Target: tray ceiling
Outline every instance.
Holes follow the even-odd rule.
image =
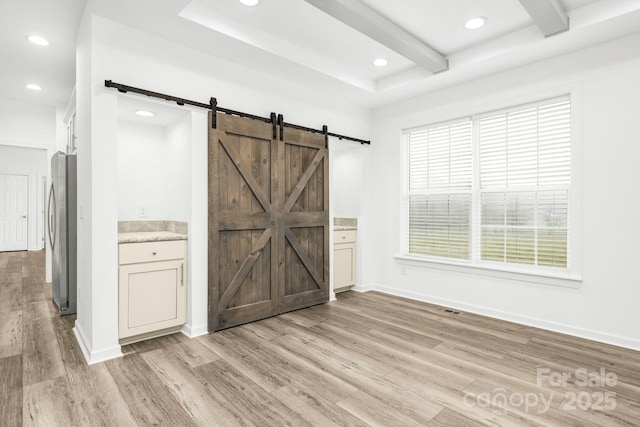
[[[219,58],[237,67],[249,68],[294,85],[314,88],[323,93],[339,95],[356,104],[372,107],[435,90],[607,41],[640,31],[640,0],[446,0],[332,0],[345,5],[363,7],[374,14],[368,21],[360,14],[341,16],[323,11],[329,0],[262,0],[257,7],[246,7],[236,0],[104,0],[88,2],[93,13],[113,21]],[[61,8],[41,8],[41,13],[29,14],[35,7],[36,0],[3,3],[0,21],[0,54],[10,59],[1,71],[0,97],[30,99],[35,96],[24,92],[24,76],[36,76],[43,66],[50,70],[40,80],[55,89],[39,95],[48,102],[65,102],[74,82],[73,46],[84,3],[80,0],[61,0]],[[416,40],[421,46],[409,46],[419,51],[424,46],[436,52],[447,62],[449,68],[436,74],[387,41],[389,36],[395,36],[406,45],[403,34]],[[547,37],[543,33],[541,23],[525,8],[533,1],[560,8],[570,22],[569,30]],[[25,35],[35,30],[50,33],[56,50],[50,49],[43,58],[24,53]],[[465,20],[475,16],[487,17],[487,24],[479,30],[467,30],[464,26]],[[372,63],[375,58],[386,58],[387,67],[375,67]]]

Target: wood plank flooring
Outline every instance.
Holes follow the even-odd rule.
[[[340,294],[337,301],[193,339],[176,334],[123,347],[124,357],[87,367],[71,330],[75,316],[59,317],[51,300],[50,285],[44,283],[44,254],[40,252],[0,253],[0,426],[151,426],[485,426],[640,426],[640,353],[612,346],[373,292]],[[564,373],[570,374],[565,385],[555,381]],[[609,384],[600,384],[602,374],[609,375]],[[581,381],[584,373],[592,374],[589,383]],[[540,380],[537,369],[547,369]]]

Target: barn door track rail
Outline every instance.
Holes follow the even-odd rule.
[[[105,80],[105,87],[117,89],[121,93],[132,92],[177,103],[179,106],[188,105],[210,110],[213,112],[212,128],[216,128],[216,112],[242,117],[244,117],[268,123],[274,123],[275,114],[273,112],[270,117],[263,117],[247,113],[220,107],[217,104],[217,98],[211,97],[209,104],[186,99],[148,90],[117,83],[110,80]],[[327,126],[323,126],[320,130],[285,122],[282,114],[277,115],[277,124],[280,128],[280,139],[284,133],[282,131],[284,127],[288,127],[314,133],[324,134],[327,139],[330,136],[338,138],[340,140],[347,140],[370,145],[370,140],[365,140],[335,133],[329,132]]]

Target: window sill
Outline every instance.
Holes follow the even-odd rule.
[[[487,266],[483,266],[471,265],[460,263],[441,261],[436,261],[419,257],[404,255],[396,255],[395,258],[398,264],[414,267],[428,268],[466,273],[521,281],[576,289],[580,288],[582,282],[582,278],[577,276],[547,273],[540,273],[526,272],[495,268]]]

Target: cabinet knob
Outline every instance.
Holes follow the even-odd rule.
[[[158,252],[154,251],[153,250],[152,255],[157,255],[157,253]]]

